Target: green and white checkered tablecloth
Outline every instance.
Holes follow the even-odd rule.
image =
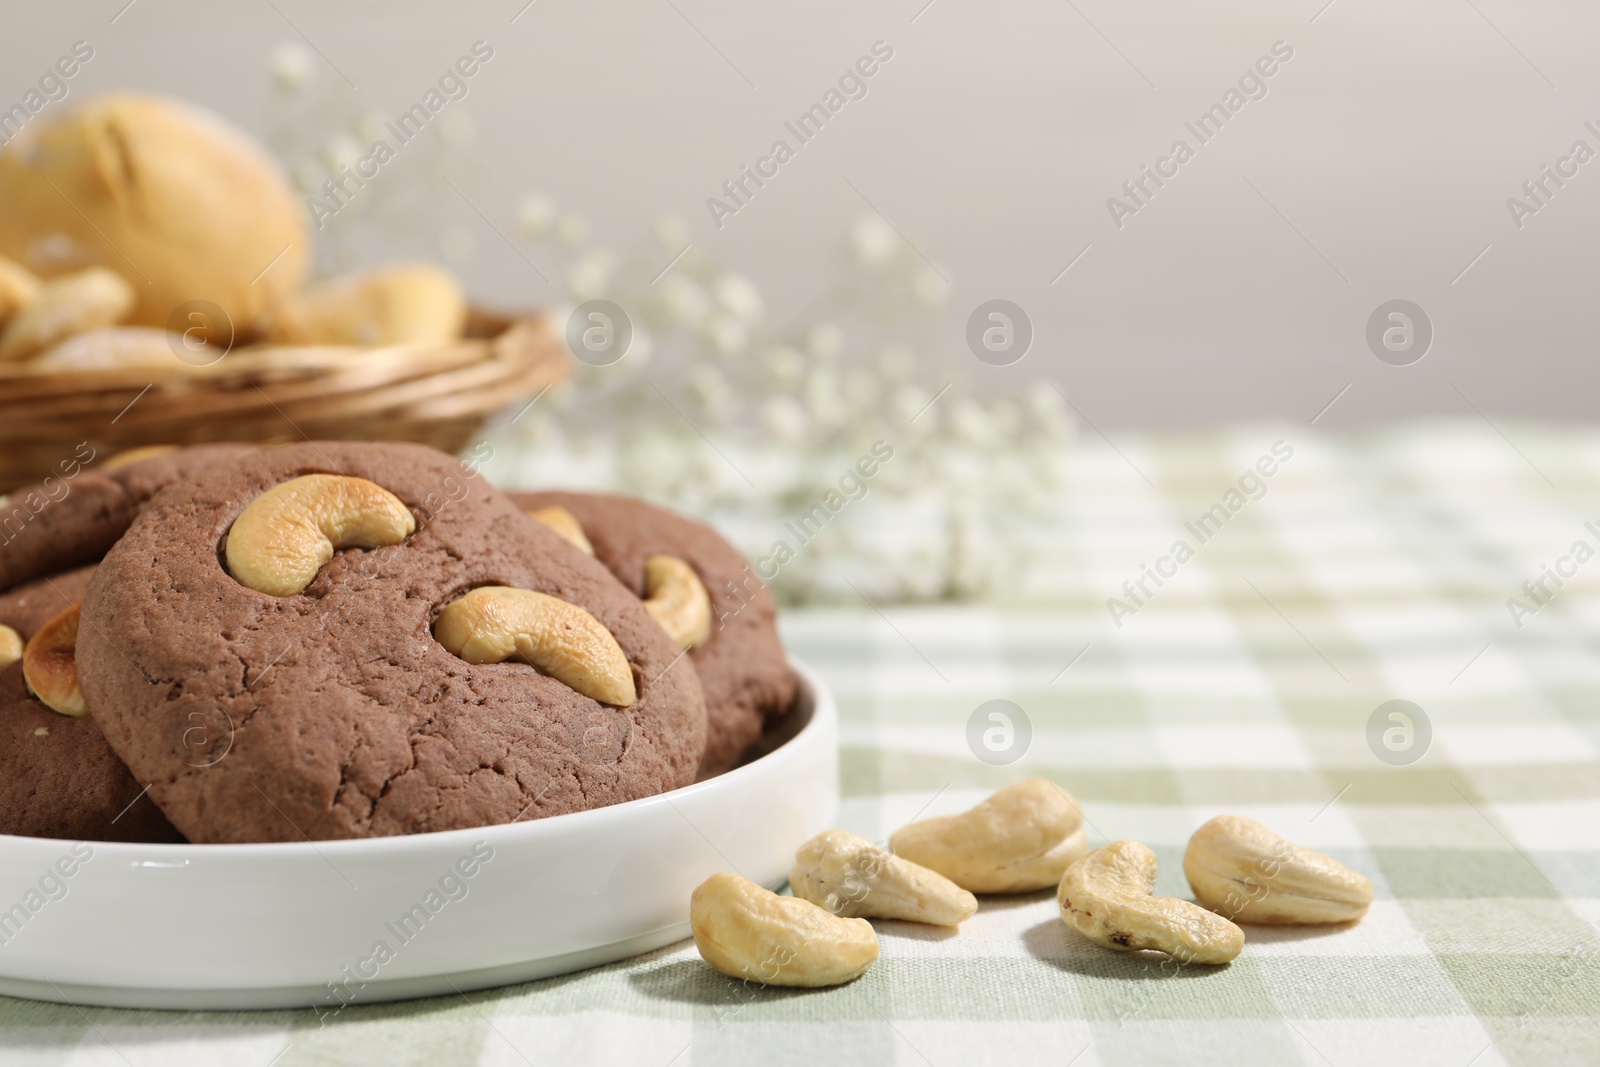
[[[1157,892],[1187,895],[1179,860],[1189,833],[1218,812],[1244,813],[1369,875],[1378,899],[1360,925],[1332,930],[1248,927],[1245,953],[1228,968],[1168,971],[1085,943],[1058,922],[1052,893],[988,900],[958,934],[880,921],[881,960],[856,984],[825,991],[753,990],[708,969],[688,942],[625,963],[518,987],[428,1001],[352,1008],[324,1028],[309,1011],[201,1015],[82,1009],[0,999],[0,1059],[9,1064],[611,1063],[655,1067],[719,1064],[1018,1064],[1241,1063],[1490,1065],[1600,1063],[1600,559],[1577,561],[1574,542],[1600,543],[1600,433],[1478,424],[1332,437],[1276,426],[1180,440],[1087,440],[1073,459],[1046,561],[1019,606],[806,610],[785,617],[786,639],[832,683],[843,713],[843,826],[878,839],[919,812],[956,812],[1022,775],[1050,776],[1085,805],[1092,843],[1128,836],[1150,843],[1163,864]],[[1156,560],[1279,438],[1294,455],[1186,562],[1118,629],[1104,601]],[[1032,739],[1018,763],[990,767],[968,750],[967,723],[976,706],[993,698],[1015,701],[1031,721]],[[1368,743],[1368,718],[1394,698],[1415,702],[1433,733],[1420,760],[1391,766]],[[1576,573],[1535,602],[1521,588],[1544,565]],[[1514,621],[1507,597],[1539,609]]]

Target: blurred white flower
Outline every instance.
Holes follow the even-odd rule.
[[[557,221],[555,231],[557,239],[569,248],[577,248],[586,242],[589,238],[591,230],[588,219],[580,213],[570,212],[562,215]]]
[[[580,405],[576,390],[558,389],[549,390],[540,401],[538,406],[548,410],[563,411],[572,411]],[[565,321],[573,308],[563,306],[558,309],[559,313],[554,316],[557,321]]]
[[[556,215],[556,206],[553,200],[545,194],[536,192],[527,192],[519,199],[516,209],[516,223],[519,230],[523,235],[531,239],[539,239],[547,235],[553,226]]]
[[[805,396],[806,407],[813,420],[824,426],[834,426],[843,421],[845,413],[837,376],[829,367],[817,367],[806,377]]]
[[[881,397],[880,380],[869,371],[862,369],[854,369],[846,373],[844,388],[845,397],[853,408],[862,412],[871,412],[877,410]]]
[[[913,419],[917,419],[917,425],[925,430],[936,420],[935,412],[930,409],[925,411],[932,397],[927,391],[915,384],[908,384],[895,391],[892,401],[893,410],[898,422],[909,424]]]
[[[518,420],[513,430],[522,441],[529,445],[548,451],[552,451],[562,447],[564,434],[558,421],[550,416],[549,411],[539,411],[537,407],[527,411],[524,417]]]
[[[977,403],[969,399],[961,399],[952,404],[950,421],[952,429],[960,441],[978,447],[983,447],[992,443],[995,436],[995,427],[989,414]]]
[[[794,444],[804,439],[808,422],[806,411],[797,401],[788,397],[779,397],[768,401],[762,407],[762,424],[769,435],[784,444]]]
[[[674,432],[660,432],[624,440],[620,459],[627,488],[643,493],[672,495],[683,479],[692,461],[688,443]]]
[[[657,303],[667,321],[675,325],[692,329],[697,328],[705,318],[710,308],[710,301],[702,288],[694,282],[680,274],[670,273],[657,282]]]
[[[279,44],[269,52],[269,65],[275,82],[280,90],[287,92],[297,92],[309,85],[314,76],[315,60],[310,50],[298,42]]]
[[[821,360],[831,360],[837,358],[843,347],[843,334],[839,327],[831,323],[824,322],[814,326],[809,333],[807,339],[807,348],[812,355]]]
[[[717,303],[732,315],[735,320],[747,326],[760,321],[764,311],[762,296],[756,285],[745,276],[733,273],[723,274],[716,282],[713,291]]]
[[[714,313],[707,318],[703,331],[707,340],[718,354],[726,357],[742,352],[748,343],[748,332],[744,325],[728,314]]]
[[[714,367],[700,363],[690,371],[688,384],[690,391],[704,410],[715,417],[724,414],[733,401],[733,391],[725,376]]]
[[[914,358],[910,349],[903,345],[890,345],[881,352],[878,358],[878,367],[880,375],[888,381],[900,382],[909,378],[914,368]]]
[[[330,173],[336,176],[341,166],[347,169],[353,168],[362,156],[362,150],[354,139],[346,135],[340,135],[332,138],[324,144],[321,155],[325,166]]]
[[[626,355],[627,360],[636,367],[641,366],[651,359],[655,351],[655,344],[653,336],[641,323],[635,322],[632,339]]]
[[[857,512],[781,570],[772,587],[783,602],[853,599],[852,581],[871,596],[898,600],[982,596],[1002,587],[1017,592],[1040,540],[1036,515],[1059,483],[1061,447],[1073,424],[1067,407],[1047,382],[1013,398],[983,404],[939,391],[961,377],[955,350],[938,342],[937,306],[950,297],[948,283],[879,216],[861,218],[848,234],[855,288],[847,297],[834,289],[811,314],[778,331],[763,326],[767,311],[760,288],[698,246],[663,275],[660,268],[693,240],[685,220],[669,214],[656,222],[652,241],[624,260],[592,246],[582,216],[562,215],[548,197],[530,193],[518,208],[522,232],[559,238],[565,247],[547,248],[568,286],[561,296],[575,303],[604,294],[638,313],[628,362],[620,371],[579,368],[574,386],[541,402],[536,417],[557,428],[551,435],[524,434],[519,456],[506,459],[529,482],[558,480],[639,493],[715,521],[740,543],[766,552],[773,530],[800,502],[819,499],[880,429],[895,444],[895,460],[881,464],[872,485],[899,517],[888,525]],[[692,427],[660,400],[637,367],[655,349],[681,378],[676,400],[693,421]]]
[[[662,248],[674,254],[680,252],[691,240],[692,236],[687,221],[678,213],[665,213],[656,221],[655,238]]]
[[[805,361],[802,355],[791,347],[780,346],[767,351],[764,359],[765,367],[772,382],[780,386],[788,387],[798,382],[805,368]]]
[[[1026,402],[1029,414],[1044,436],[1053,440],[1065,437],[1069,432],[1073,422],[1067,402],[1059,392],[1049,383],[1040,381],[1033,384],[1028,391]]]
[[[900,237],[890,224],[876,213],[859,217],[850,229],[849,242],[853,257],[859,264],[870,267],[882,267],[892,261],[897,250]]]
[[[901,575],[912,597],[916,599],[931,600],[938,598],[945,590],[947,565],[939,550],[943,545],[930,544],[908,557]]]
[[[602,296],[607,292],[610,280],[610,271],[604,260],[591,255],[580,258],[568,270],[566,276],[567,287],[574,299],[580,302],[595,299]]]
[[[695,242],[689,218],[669,213],[656,220],[646,245],[622,259],[596,246],[588,219],[560,209],[550,196],[531,190],[514,205],[519,240],[539,240],[559,285],[546,305],[609,297],[636,314],[628,359],[617,368],[576,367],[574,383],[549,395],[494,442],[507,444],[496,471],[526,483],[559,482],[641,493],[715,521],[756,551],[769,551],[773,531],[799,502],[819,499],[880,430],[895,443],[895,460],[881,464],[871,489],[897,517],[891,524],[856,510],[783,569],[772,586],[783,601],[857,600],[852,582],[870,596],[897,600],[981,596],[998,589],[1027,596],[1023,574],[1040,553],[1042,508],[1052,501],[1074,422],[1069,405],[1045,382],[1013,398],[982,404],[937,392],[961,377],[962,349],[943,344],[938,308],[950,298],[950,286],[917,249],[935,250],[917,232],[904,239],[882,215],[864,214],[844,234],[845,264],[814,310],[778,331],[766,326],[768,308],[757,284]],[[322,75],[320,57],[297,43],[272,53],[275,144],[302,189],[320,198],[323,182],[366,155],[375,141],[394,142],[385,113],[339,102],[344,85]],[[359,197],[319,249],[319,274],[360,268],[372,251],[414,224],[407,209],[417,194],[482,173],[484,161],[469,157],[476,138],[471,113],[455,107],[440,117],[440,136],[427,161],[383,178],[386,193]],[[652,358],[671,365],[691,427],[656,394],[640,367]],[[472,254],[473,230],[457,224],[432,234],[447,262]],[[691,246],[664,276],[658,272]],[[696,427],[718,443],[709,448]]]
[[[996,402],[989,407],[988,412],[995,434],[1002,439],[1009,439],[1017,433],[1021,425],[1021,412],[1014,402],[1003,400]]]

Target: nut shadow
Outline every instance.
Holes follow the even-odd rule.
[[[812,989],[773,986],[743,981],[726,976],[699,959],[669,960],[660,966],[629,974],[626,979],[636,991],[655,1000],[708,1007],[732,1009],[750,1004],[828,994],[829,988]]]
[[[1133,981],[1150,980],[1152,966],[1166,965],[1164,977],[1192,979],[1226,972],[1231,965],[1197,964],[1174,966],[1173,958],[1155,951],[1119,952],[1094,944],[1076,933],[1056,918],[1028,928],[1023,934],[1024,947],[1034,958],[1064,971],[1086,977]]]
[[[1054,903],[1057,890],[1052,887],[1029,893],[1017,894],[977,894],[980,915],[991,914],[1001,914],[1039,905],[1045,902]]]
[[[1334,936],[1354,928],[1360,919],[1336,923],[1268,925],[1264,924],[1239,923],[1246,935],[1246,944],[1268,944],[1307,941]]]
[[[881,940],[886,936],[890,939],[896,939],[932,943],[944,942],[958,936],[960,928],[897,920],[881,920],[873,920],[874,928]]]

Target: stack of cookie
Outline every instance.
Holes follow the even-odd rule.
[[[708,527],[635,500],[564,493],[506,496],[450,456],[415,444],[309,443],[279,447],[207,446],[88,466],[52,497],[44,486],[14,494],[0,559],[0,697],[4,707],[0,833],[102,840],[248,842],[371,837],[489,825],[595,808],[661,793],[728,769],[793,701],[796,686],[777,636],[774,607],[738,552]],[[45,494],[42,507],[11,508],[17,499]]]

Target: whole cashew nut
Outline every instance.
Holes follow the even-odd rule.
[[[690,650],[704,643],[710,637],[711,609],[709,594],[692,568],[682,560],[669,555],[655,555],[646,560],[644,607],[682,649]]]
[[[22,654],[24,679],[29,691],[48,707],[57,712],[72,717],[80,717],[89,713],[76,676],[75,647],[80,621],[81,605],[73,605],[50,619],[40,627],[26,644]]]
[[[28,359],[67,337],[118,322],[132,309],[136,301],[134,290],[119,274],[102,267],[91,267],[80,272],[46,283],[35,298],[16,312],[0,335],[0,362]]]
[[[1326,855],[1288,842],[1255,821],[1240,816],[1224,815],[1210,820],[1192,835],[1184,856],[1184,872],[1199,904],[1238,922],[1268,924],[1336,923],[1361,919],[1374,899],[1372,882]]]
[[[0,624],[0,668],[6,667],[20,659],[23,655],[24,643],[19,633],[9,626]]]
[[[559,505],[551,505],[527,511],[529,516],[552,530],[589,555],[594,555],[594,550],[576,517],[567,509]]]
[[[612,706],[627,707],[637,699],[631,666],[612,633],[589,612],[572,603],[538,592],[502,586],[477,587],[445,607],[434,624],[434,636],[446,649],[468,662],[478,664],[502,662],[516,656],[583,695]]]
[[[799,897],[782,897],[737,875],[719,871],[695,889],[691,897],[691,925],[696,946],[706,962],[727,976],[771,985],[814,988],[842,984],[861,976],[877,958],[879,949],[875,932],[865,919],[839,917]]]
[[[879,848],[866,838],[840,830],[828,830],[810,839],[797,850],[789,878],[793,894],[841,916],[899,919],[953,927],[973,916],[977,909],[976,897],[941,875]]]
[[[12,260],[0,255],[0,324],[4,323],[13,314],[36,299],[43,283],[30,271]]]
[[[286,299],[266,326],[269,343],[293,345],[359,345],[364,346],[447,343],[460,335],[467,311],[464,294],[452,275],[440,268],[424,263],[395,263],[318,284]]]
[[[646,560],[644,606],[682,650],[691,650],[708,640],[711,628],[711,608],[709,595],[696,573],[683,560],[667,555],[655,555]],[[592,557],[594,551],[577,518],[567,509],[558,504],[527,511],[528,515],[546,526]]]
[[[258,495],[239,515],[228,534],[225,555],[229,572],[243,585],[275,597],[302,593],[338,549],[350,547],[371,548],[399,543],[415,531],[415,519],[403,503],[390,491],[364,478],[313,473],[286,481]]]
[[[1095,943],[1120,951],[1160,950],[1182,963],[1222,964],[1237,958],[1244,944],[1244,932],[1232,922],[1189,901],[1152,895],[1157,873],[1157,858],[1147,846],[1133,840],[1120,840],[1103,846],[1071,866],[1062,879],[1057,893],[1062,922]]]
[[[922,820],[902,828],[890,837],[890,847],[896,854],[935,871],[972,893],[1023,893],[1055,886],[1068,867],[1088,852],[1081,809],[1066,789],[1043,779],[1028,779],[1004,788],[965,813]]]

